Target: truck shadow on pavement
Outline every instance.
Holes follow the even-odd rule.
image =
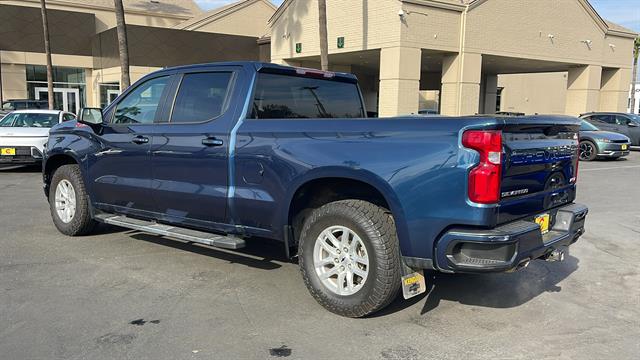
[[[427,294],[406,301],[400,296],[388,307],[372,317],[383,316],[400,311],[417,303],[426,298],[420,315],[424,315],[438,307],[442,300],[468,305],[495,308],[510,308],[519,306],[524,304],[545,292],[559,292],[563,289],[558,284],[578,269],[579,259],[569,255],[563,262],[550,263],[539,260],[533,261],[528,268],[513,273],[477,274],[450,274],[430,272],[424,272],[427,284]]]
[[[199,255],[207,256],[226,261],[232,264],[238,264],[262,270],[273,270],[283,267],[276,262],[286,263],[283,246],[282,244],[272,240],[266,239],[249,239],[245,248],[238,250],[228,250],[220,248],[210,247],[205,245],[169,239],[159,236],[147,234],[131,230],[126,231],[123,235],[138,240],[145,241],[183,251],[187,251]]]
[[[7,173],[38,173],[42,172],[42,166],[38,164],[34,165],[12,165],[2,164],[0,167],[0,174]]]

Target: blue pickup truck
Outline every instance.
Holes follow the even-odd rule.
[[[578,162],[578,135],[580,119],[568,117],[430,117],[367,118],[357,80],[353,75],[251,62],[235,62],[169,68],[150,74],[134,84],[105,109],[83,109],[77,121],[62,123],[51,130],[43,163],[44,188],[56,228],[69,236],[90,234],[97,221],[186,241],[239,250],[246,242],[269,238],[282,241],[286,256],[298,257],[303,279],[313,297],[328,310],[344,316],[361,317],[387,306],[401,289],[406,298],[425,291],[423,269],[452,273],[513,271],[524,267],[532,260],[562,261],[567,248],[583,234],[587,207],[575,203]]]

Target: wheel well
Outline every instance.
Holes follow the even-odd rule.
[[[354,199],[367,201],[383,208],[391,212],[390,207],[383,195],[373,186],[362,181],[345,178],[323,178],[310,181],[301,186],[294,195],[290,204],[288,221],[293,231],[294,242],[297,243],[305,220],[309,213],[313,210],[331,202],[348,199]]]
[[[72,157],[67,155],[55,155],[47,159],[43,173],[43,177],[45,188],[45,192],[48,197],[49,193],[49,189],[52,176],[56,169],[64,165],[78,164],[76,160]]]

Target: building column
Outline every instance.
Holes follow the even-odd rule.
[[[379,94],[378,113],[379,117],[385,117],[412,114],[416,114],[419,109],[419,97],[421,66],[421,49],[417,48],[395,47],[381,49],[380,58],[380,73]]]
[[[474,53],[463,53],[446,56],[443,59],[441,102],[441,114],[454,116],[469,115],[473,115],[479,112],[480,104],[480,88],[482,64],[482,55]]]
[[[497,101],[498,76],[494,74],[490,74],[485,76],[484,81],[484,85],[483,90],[484,94],[483,105],[481,113],[484,114],[495,114],[496,111]]]
[[[629,84],[631,83],[632,73],[631,69],[623,68],[613,68],[611,69],[603,69],[601,82],[599,111],[616,112],[626,112],[628,107],[629,91]]]
[[[568,74],[565,115],[576,116],[588,112],[597,111],[600,107],[600,92],[602,72],[602,66],[588,65],[570,68]]]

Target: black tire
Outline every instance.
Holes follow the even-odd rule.
[[[301,232],[298,250],[300,269],[305,283],[309,291],[316,301],[328,310],[339,315],[349,317],[362,317],[377,311],[391,303],[395,298],[401,285],[400,254],[394,219],[387,210],[368,202],[359,200],[343,200],[330,203],[312,211],[310,215],[306,220]],[[325,229],[337,225],[347,227],[360,237],[368,255],[369,262],[367,279],[358,291],[350,295],[338,295],[323,284],[315,270],[313,257],[314,248],[319,236]]]
[[[597,155],[598,149],[595,143],[589,140],[584,140],[580,142],[580,150],[579,157],[580,155],[580,160],[585,161],[592,161],[596,159]]]
[[[89,199],[87,195],[85,186],[82,178],[80,169],[78,165],[64,165],[55,170],[52,179],[49,192],[49,200],[51,215],[56,228],[62,233],[69,236],[77,236],[86,235],[92,232],[97,223],[91,216],[89,208]],[[76,203],[75,213],[70,221],[65,223],[60,217],[56,209],[55,196],[58,185],[62,180],[67,180],[72,184],[75,195]]]

